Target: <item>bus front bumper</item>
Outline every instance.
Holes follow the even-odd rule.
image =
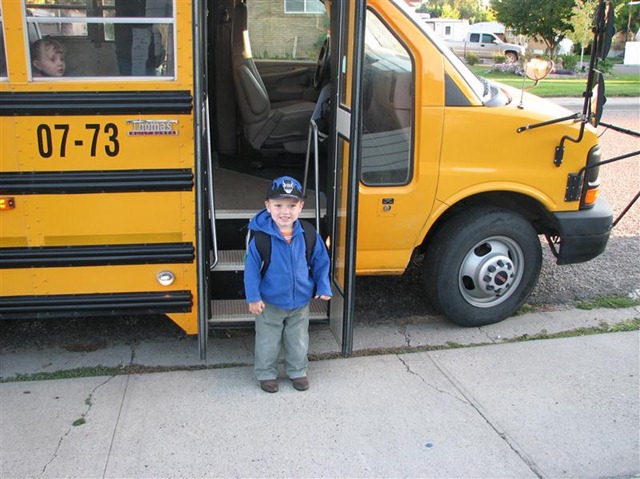
[[[600,197],[592,209],[578,211],[554,213],[555,219],[561,239],[559,253],[556,261],[558,265],[579,263],[589,261],[603,252],[606,248],[612,227],[613,219],[612,210],[608,202],[604,197]]]

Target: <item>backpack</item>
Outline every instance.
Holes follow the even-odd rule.
[[[263,278],[270,264],[272,244],[271,243],[271,236],[261,231],[256,231],[249,229],[247,237],[247,248],[252,238],[254,238],[256,247],[262,260],[262,264],[260,272]],[[298,220],[303,230],[303,234],[306,248],[306,258],[310,276],[312,271],[311,259],[317,238],[316,230],[312,224],[304,220]]]

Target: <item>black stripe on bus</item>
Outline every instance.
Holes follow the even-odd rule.
[[[23,247],[0,248],[0,268],[7,269],[16,268],[49,267],[96,266],[111,265],[152,264],[175,263],[192,263],[194,259],[194,246],[190,243],[156,243],[152,244],[95,245],[69,246]]]
[[[99,193],[146,192],[190,191],[194,184],[193,172],[189,169],[149,169],[145,170],[75,171],[41,172],[14,172],[0,173],[0,194],[66,194]]]
[[[37,116],[56,115],[105,115],[126,114],[130,115],[143,114],[190,114],[193,107],[193,98],[189,90],[179,91],[139,91],[117,92],[98,92],[94,91],[80,92],[0,92],[0,116],[29,115]]]
[[[107,316],[178,313],[191,312],[193,304],[193,298],[191,292],[187,290],[175,291],[118,293],[106,293],[67,295],[18,296],[0,297],[0,319],[39,319],[61,317]]]

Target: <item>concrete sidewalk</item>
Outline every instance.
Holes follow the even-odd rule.
[[[510,343],[512,339],[546,336],[582,328],[606,328],[640,316],[640,307],[617,310],[534,312],[480,328],[459,328],[444,320],[415,317],[396,324],[356,324],[354,349],[358,354],[387,353],[346,359],[338,357],[338,348],[327,327],[313,327],[311,338],[310,390],[303,393],[293,390],[288,380],[282,379],[279,394],[261,392],[252,374],[253,335],[210,340],[208,361],[198,360],[196,339],[111,344],[91,352],[71,352],[60,349],[2,351],[0,374],[5,380],[20,374],[46,373],[92,367],[162,367],[183,369],[162,373],[117,375],[38,381],[0,383],[0,478],[44,477],[640,477],[640,359],[639,331]],[[441,347],[453,349],[424,351]]]
[[[637,477],[640,472],[639,418],[639,363],[640,334],[636,331],[438,351],[314,361],[310,370],[311,390],[297,393],[283,378],[279,394],[266,394],[257,387],[250,366],[194,371],[8,383],[0,384],[0,476],[4,478],[45,477],[593,477]]]

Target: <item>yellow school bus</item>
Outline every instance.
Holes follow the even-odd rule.
[[[402,274],[416,252],[425,255],[425,293],[432,304],[458,324],[470,326],[500,321],[520,307],[536,283],[542,259],[539,235],[546,236],[560,264],[587,261],[605,250],[611,224],[611,209],[598,192],[599,149],[587,102],[582,115],[572,114],[547,100],[475,77],[401,0],[52,0],[0,0],[0,315],[1,319],[166,314],[189,334],[198,334],[201,354],[205,354],[208,328],[251,323],[241,289],[247,219],[262,207],[269,180],[286,172],[304,182],[307,194],[305,211],[326,240],[332,260],[333,298],[328,308],[313,303],[312,319],[328,322],[346,354],[351,353],[355,274]]]

